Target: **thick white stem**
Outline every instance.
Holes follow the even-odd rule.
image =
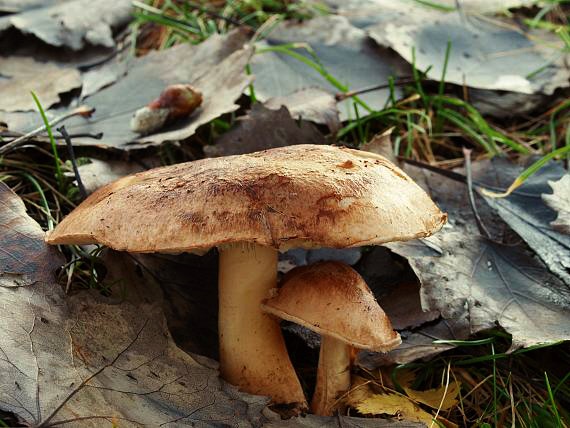
[[[283,404],[296,403],[307,404],[299,381],[289,358],[278,320],[262,311],[260,306],[263,299],[267,297],[270,290],[276,287],[277,275],[277,250],[267,247],[246,243],[227,246],[220,249],[219,274],[219,319],[220,369],[222,377],[230,383],[239,387],[242,391],[271,397],[273,403]]]
[[[337,400],[345,393],[349,390],[351,378],[350,375],[350,360],[351,350],[350,346],[343,342],[334,338],[327,336],[321,336],[321,342],[316,386],[311,405],[311,412],[317,415],[325,416],[329,416],[333,415],[333,411],[338,408]]]

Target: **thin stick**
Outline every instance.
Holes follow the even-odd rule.
[[[78,168],[73,146],[70,137],[65,128],[65,126],[60,126],[62,127],[56,129],[60,132],[66,143],[70,160],[71,161],[74,173],[77,183],[82,199],[84,199],[87,197],[87,193],[83,183],[82,182]]]
[[[360,89],[350,91],[343,93],[339,93],[334,96],[337,101],[342,101],[353,96],[369,92],[372,92],[377,90],[386,89],[390,88],[391,84],[387,83],[388,84],[382,84],[374,85]],[[405,77],[393,82],[393,86],[400,86],[413,83],[415,81],[413,77]]]
[[[0,155],[3,155],[12,150],[23,144],[30,139],[45,131],[47,126],[43,125],[37,128],[30,132],[6,144],[0,148]],[[75,116],[82,116],[87,117],[91,115],[95,110],[94,108],[86,106],[80,106],[61,116],[55,118],[48,124],[52,127],[61,122]]]
[[[476,202],[474,196],[471,163],[471,150],[463,147],[463,152],[465,159],[465,165],[467,186],[469,202],[474,216],[476,224],[480,234],[489,240],[492,237],[482,221],[477,209]]]

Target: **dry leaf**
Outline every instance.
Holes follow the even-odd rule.
[[[570,339],[570,292],[567,286],[549,271],[521,245],[503,245],[480,237],[479,233],[467,200],[465,185],[428,172],[412,172],[412,168],[407,169],[414,176],[425,176],[433,197],[449,216],[448,225],[431,238],[443,251],[441,255],[434,254],[428,255],[405,243],[391,243],[386,245],[397,253],[407,258],[422,283],[422,308],[432,310],[439,310],[445,321],[465,320],[471,333],[494,327],[498,324],[513,335],[513,348]],[[484,222],[499,238],[508,228],[479,198],[479,210]]]
[[[570,174],[567,174],[557,181],[547,181],[554,192],[551,194],[542,194],[543,201],[551,208],[557,212],[557,218],[550,223],[553,228],[565,234],[570,234]]]
[[[368,398],[356,405],[356,409],[363,414],[374,415],[379,415],[384,414],[396,416],[404,420],[422,422],[429,426],[434,419],[432,415],[422,409],[404,396],[397,394],[388,393],[390,394],[374,394]]]
[[[8,79],[0,79],[0,92],[2,96],[0,100],[0,110],[9,111],[28,111],[38,109],[31,95],[32,91],[36,93],[45,110],[60,101],[59,94],[65,93],[82,86],[80,73],[74,68],[62,67],[49,63],[36,62],[32,57],[0,57],[0,74]]]
[[[371,140],[362,145],[359,149],[377,154],[385,157],[393,163],[397,163],[397,159],[392,145],[391,136],[394,127],[392,127],[379,134],[374,135]]]
[[[496,210],[502,220],[506,223],[531,247],[554,274],[564,281],[566,285],[570,287],[570,236],[561,233],[551,227],[550,222],[556,219],[556,213],[544,203],[542,196],[551,192],[550,181],[556,181],[562,178],[567,172],[560,162],[551,161],[530,177],[512,194],[505,198],[490,198],[483,195],[487,203]],[[473,177],[481,182],[502,189],[506,189],[526,167],[537,159],[531,158],[523,159],[521,164],[512,162],[502,157],[497,157],[489,161],[478,162],[473,164]]]
[[[319,88],[307,88],[292,93],[288,95],[275,97],[268,99],[264,104],[265,107],[274,110],[278,110],[281,106],[285,106],[294,118],[314,122],[314,123],[327,125],[331,133],[336,133],[340,128],[341,124],[336,99],[331,93]]]
[[[281,147],[297,144],[326,144],[325,138],[313,124],[303,121],[299,123],[292,118],[286,107],[282,107],[278,110],[270,110],[257,103],[246,116],[238,119],[237,124],[234,128],[220,137],[213,145],[205,146],[204,150],[208,157],[226,156],[249,153],[272,148]]]
[[[223,114],[236,110],[238,106],[235,102],[251,80],[251,76],[246,75],[245,68],[252,52],[250,48],[242,48],[247,36],[239,30],[222,36],[214,35],[199,45],[183,44],[158,52],[153,52],[132,62],[128,68],[128,73],[120,78],[113,84],[88,97],[85,102],[96,108],[96,112],[90,120],[73,118],[65,125],[70,133],[84,133],[95,134],[103,131],[103,139],[96,145],[106,145],[125,150],[140,148],[142,144],[159,144],[165,141],[175,141],[184,139],[194,134],[197,128]],[[187,81],[204,95],[202,105],[188,118],[179,120],[156,133],[141,137],[130,129],[130,119],[136,111],[158,96],[169,85]],[[73,144],[94,144],[93,140],[76,138]]]
[[[455,406],[458,402],[457,400],[460,390],[460,383],[456,381],[450,382],[448,386],[444,385],[440,387],[422,391],[412,389],[411,386],[415,378],[415,373],[411,370],[397,370],[397,379],[409,398],[417,402],[422,403],[434,409],[448,410]]]
[[[322,64],[328,72],[351,90],[359,89],[387,82],[390,76],[398,74],[396,68],[403,62],[397,56],[374,45],[364,31],[351,25],[346,18],[331,15],[318,17],[300,23],[284,22],[275,27],[264,42],[258,43],[257,48],[262,49],[278,45],[297,42],[309,44]],[[338,88],[329,83],[324,77],[315,70],[297,59],[285,54],[267,52],[254,55],[251,66],[255,79],[254,86],[258,99],[265,101],[272,97],[285,97],[303,89],[317,87],[332,94],[340,92]],[[389,97],[389,90],[383,89],[358,96],[372,109],[381,111]],[[349,99],[338,104],[341,121],[354,117],[353,101]],[[302,48],[294,51],[313,61],[315,60]],[[366,109],[359,107],[360,116],[368,114]],[[395,97],[401,93],[397,87]]]
[[[73,50],[80,50],[87,44],[97,46],[114,47],[113,32],[125,25],[132,19],[131,10],[131,0],[99,0],[95,2],[88,0],[70,0],[54,2],[40,2],[43,7],[26,10],[21,13],[0,18],[0,30],[13,27],[25,34],[32,34],[47,44],[58,47],[67,47]]]
[[[154,280],[136,267],[128,255],[114,252],[110,258],[119,272],[112,280],[116,297],[104,297],[97,292],[83,291],[69,298],[54,281],[54,270],[63,263],[56,249],[45,245],[40,227],[26,215],[21,199],[0,182],[0,226],[11,232],[0,235],[1,265],[6,273],[6,260],[18,258],[36,260],[35,280],[22,283],[15,277],[13,286],[5,283],[11,279],[7,276],[0,287],[0,299],[3,308],[0,314],[0,410],[15,414],[29,425],[51,426],[57,424],[81,427],[104,426],[113,421],[121,427],[150,426],[207,426],[223,424],[238,426],[258,426],[268,419],[261,414],[267,402],[265,398],[242,394],[220,380],[212,362],[204,358],[198,360],[180,350],[170,338],[162,310],[160,289]],[[19,266],[15,265],[9,270],[19,274]]]

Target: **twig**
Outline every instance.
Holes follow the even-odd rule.
[[[73,169],[75,177],[79,190],[82,199],[85,199],[87,197],[87,193],[83,183],[82,182],[78,168],[73,146],[70,137],[65,128],[65,126],[62,126],[56,130],[61,134],[65,141],[67,146],[68,152]]]
[[[474,196],[473,189],[472,171],[471,164],[471,150],[464,147],[463,150],[465,161],[466,181],[470,206],[475,219],[476,224],[480,234],[486,238],[490,240],[491,236],[481,219],[478,212]]]
[[[42,125],[41,127],[37,128],[30,132],[6,144],[0,148],[0,155],[3,155],[12,150],[23,144],[30,139],[36,136],[42,132],[46,130],[46,126]],[[80,106],[61,116],[55,118],[48,124],[52,127],[59,123],[72,117],[77,116],[89,117],[96,109],[86,106]]]
[[[388,89],[392,85],[388,84],[380,84],[374,85],[367,87],[342,93],[337,93],[334,98],[339,102],[351,97],[361,94],[383,89]],[[414,78],[410,76],[411,77],[404,77],[394,82],[392,86],[401,86],[415,82]]]

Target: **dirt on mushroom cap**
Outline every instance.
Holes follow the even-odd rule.
[[[425,237],[439,230],[447,219],[425,192],[402,171],[381,156],[350,149],[329,146],[297,145],[243,155],[201,160],[151,170],[117,180],[94,193],[61,222],[47,238],[49,244],[71,244],[102,243],[114,249],[135,252],[177,252],[208,248],[233,242],[252,242],[280,249],[299,247],[309,248],[326,246],[338,248],[367,245]]]

